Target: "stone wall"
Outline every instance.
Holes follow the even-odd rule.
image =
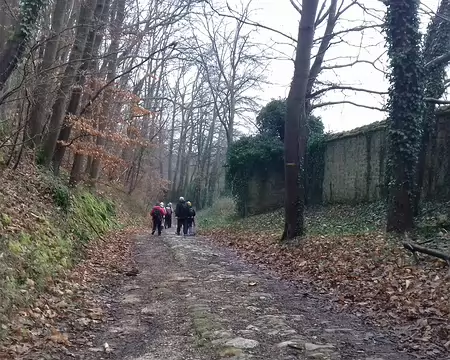
[[[251,179],[249,186],[248,199],[246,203],[247,208],[245,214],[248,215],[254,215],[275,210],[283,206],[284,192],[284,174],[276,171],[271,172],[263,179],[255,177]]]
[[[330,135],[326,142],[324,157],[323,169],[314,169],[314,173],[322,175],[312,179],[321,183],[314,187],[322,190],[322,196],[315,196],[315,202],[330,203],[355,203],[376,201],[384,198],[386,189],[385,178],[387,155],[387,144],[388,130],[386,121],[381,121],[346,132]],[[438,112],[436,141],[432,143],[427,155],[423,192],[423,197],[429,199],[450,200],[450,109],[444,109]],[[283,206],[283,174],[272,173],[267,176],[269,180],[262,182],[253,178],[250,184],[250,196],[248,204],[248,215],[271,210]]]
[[[329,203],[347,203],[372,202],[384,198],[386,189],[385,178],[387,154],[387,139],[388,135],[387,122],[382,121],[347,132],[331,135],[327,141],[325,153],[325,159],[324,178],[317,181],[323,181],[323,187],[322,202]],[[450,199],[450,112],[447,108],[438,112],[437,125],[437,135],[434,142],[431,142],[427,155],[423,189],[422,194],[424,199],[435,199],[446,200]]]
[[[327,141],[325,152],[323,179],[316,179],[323,182],[323,188],[322,201],[328,203],[355,202],[354,203],[375,201],[381,198],[384,193],[384,187],[386,159],[387,123],[383,121],[353,130],[353,131],[331,135]]]

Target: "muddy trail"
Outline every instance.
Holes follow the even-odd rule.
[[[109,309],[109,317],[100,330],[95,333],[81,334],[83,345],[73,347],[57,358],[66,359],[168,360],[213,359],[310,359],[397,360],[418,359],[418,355],[402,351],[394,336],[365,323],[360,316],[338,312],[326,298],[305,287],[287,282],[269,272],[246,263],[230,250],[218,247],[201,237],[183,237],[167,234],[160,237],[144,234],[137,237],[135,261],[139,272],[136,277],[124,277],[107,287],[103,294],[105,306]]]

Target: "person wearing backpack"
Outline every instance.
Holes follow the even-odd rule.
[[[175,211],[175,215],[177,218],[177,227],[176,234],[180,236],[181,227],[183,227],[183,234],[187,236],[187,220],[189,216],[189,209],[185,200],[184,197],[180,197],[179,201],[176,206]]]
[[[164,216],[164,210],[165,209],[161,208],[160,203],[156,203],[156,204],[153,208],[150,214],[152,218],[153,226],[152,231],[152,235],[154,235],[156,230],[158,231],[158,236],[160,236],[162,231],[162,224]]]
[[[195,210],[192,206],[192,204],[189,200],[187,203],[188,207],[188,213],[189,211],[187,222],[188,231],[188,235],[195,235],[195,229],[194,231],[195,223],[195,218],[196,214]]]
[[[159,205],[162,210],[163,217],[161,222],[161,226],[163,227],[165,223],[166,212],[164,203],[162,202],[161,201]]]
[[[166,207],[165,210],[166,210],[165,221],[165,228],[171,228],[172,222],[172,216],[173,212],[172,207],[172,203],[169,202]]]

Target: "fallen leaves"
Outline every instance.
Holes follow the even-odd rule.
[[[69,346],[71,345],[68,338],[68,334],[59,332],[58,330],[53,328],[51,331],[52,333],[49,339],[56,344],[60,344],[64,345]]]
[[[99,326],[104,322],[107,315],[99,296],[102,284],[106,277],[111,278],[122,276],[125,269],[129,267],[132,259],[133,235],[139,229],[129,229],[116,232],[112,232],[105,236],[103,241],[92,242],[86,250],[86,259],[82,261],[64,278],[49,284],[46,291],[39,296],[33,305],[20,311],[12,318],[10,323],[2,325],[3,330],[8,330],[9,334],[0,346],[0,358],[15,359],[41,359],[45,353],[53,353],[61,351],[68,352],[68,348],[90,346],[90,340],[86,338],[86,330]],[[102,351],[108,353],[113,350],[105,342]],[[28,286],[34,286],[29,282]]]
[[[208,231],[205,235],[222,244],[236,249],[247,259],[276,270],[285,277],[313,283],[320,292],[331,294],[341,308],[352,310],[358,313],[362,310],[380,325],[406,329],[402,340],[411,348],[422,348],[428,343],[433,352],[444,352],[450,345],[450,281],[445,263],[434,259],[425,260],[418,266],[413,265],[409,255],[402,249],[401,245],[390,241],[381,233],[336,236],[326,235],[310,236],[302,240],[301,246],[296,248],[284,246],[278,242],[278,237],[270,232],[259,232],[237,231],[230,229],[214,230]]]

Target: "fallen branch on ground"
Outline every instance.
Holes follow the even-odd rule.
[[[450,255],[444,253],[436,250],[427,248],[411,243],[406,243],[406,242],[402,244],[404,248],[412,252],[414,256],[416,261],[418,261],[417,255],[416,252],[424,253],[425,254],[439,258],[445,261],[450,268]]]

